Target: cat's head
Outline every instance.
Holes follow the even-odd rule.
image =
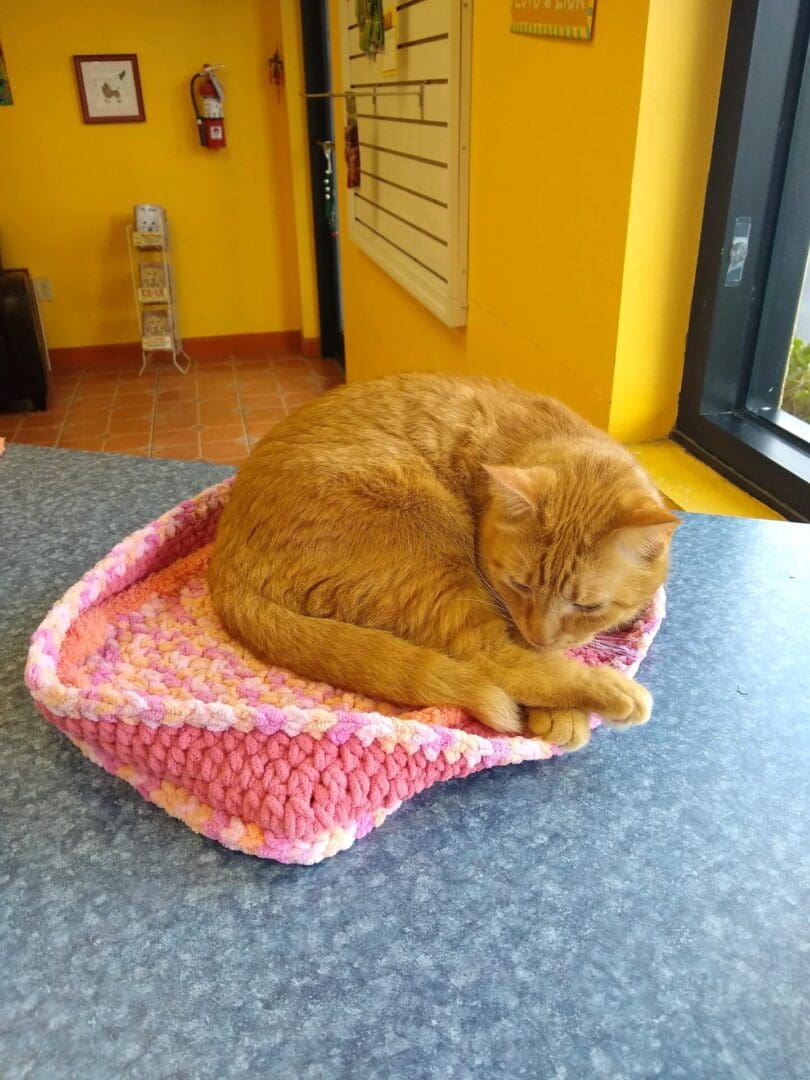
[[[606,443],[604,448],[572,446],[531,467],[487,466],[491,496],[483,516],[479,538],[480,561],[487,578],[506,605],[518,630],[529,645],[539,649],[566,649],[591,639],[593,635],[628,622],[641,610],[666,577],[671,535],[681,521],[663,506],[660,496],[637,464],[619,448]]]

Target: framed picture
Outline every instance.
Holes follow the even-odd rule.
[[[89,124],[98,123],[140,122],[145,120],[145,116],[137,58],[136,54],[104,54],[100,55],[74,55],[73,59],[78,85],[84,122]]]
[[[13,104],[13,99],[2,48],[2,44],[0,42],[0,105],[7,105],[9,106]]]
[[[151,263],[141,262],[139,266],[139,280],[141,288],[165,288],[167,284],[165,267],[163,263],[153,262]]]

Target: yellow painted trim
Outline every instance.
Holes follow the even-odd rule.
[[[309,161],[306,104],[301,94],[304,88],[303,53],[299,4],[294,0],[281,0],[280,6],[285,83],[283,91],[286,99],[290,152],[302,330],[302,338],[307,339],[320,338],[320,331],[312,209],[310,197],[311,185]]]
[[[730,0],[680,0],[674,3],[650,4],[637,130],[608,431],[622,442],[666,438],[674,424],[682,375],[685,345],[728,24]]]
[[[741,490],[676,444],[668,441],[639,444],[630,444],[628,448],[646,470],[660,491],[682,509],[689,512],[784,521],[781,515]]]

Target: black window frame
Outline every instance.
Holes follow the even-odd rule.
[[[328,141],[334,145],[334,130],[331,99],[328,95],[331,90],[331,74],[328,0],[300,0],[300,7],[305,93],[325,96],[308,97],[306,101],[316,278],[319,310],[320,338],[320,356],[334,359],[345,369],[345,351],[340,289],[340,273],[338,241],[326,219],[324,211],[324,158],[323,144]],[[333,175],[332,184],[338,180]]]
[[[773,261],[775,241],[794,124],[810,38],[810,0],[733,0],[685,357],[684,375],[674,439],[791,520],[810,521],[810,450],[801,437],[801,428],[782,415],[769,419],[748,407],[766,288]],[[739,285],[727,288],[726,279],[732,242],[739,232],[738,219],[751,219],[747,254]]]

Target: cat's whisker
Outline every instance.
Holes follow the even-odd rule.
[[[592,638],[590,644],[607,651],[617,654],[626,654],[628,650],[626,646],[620,645],[608,639],[597,637]]]
[[[515,553],[520,557],[523,563],[525,569],[531,571],[531,565],[527,557],[524,552],[519,549],[516,549]]]
[[[481,578],[485,588],[492,598],[496,610],[507,618],[511,623],[511,614],[506,604],[503,599],[486,580]]]
[[[488,600],[481,598],[469,597],[470,602],[483,605],[493,611],[500,616],[504,616],[504,612],[503,608]]]

